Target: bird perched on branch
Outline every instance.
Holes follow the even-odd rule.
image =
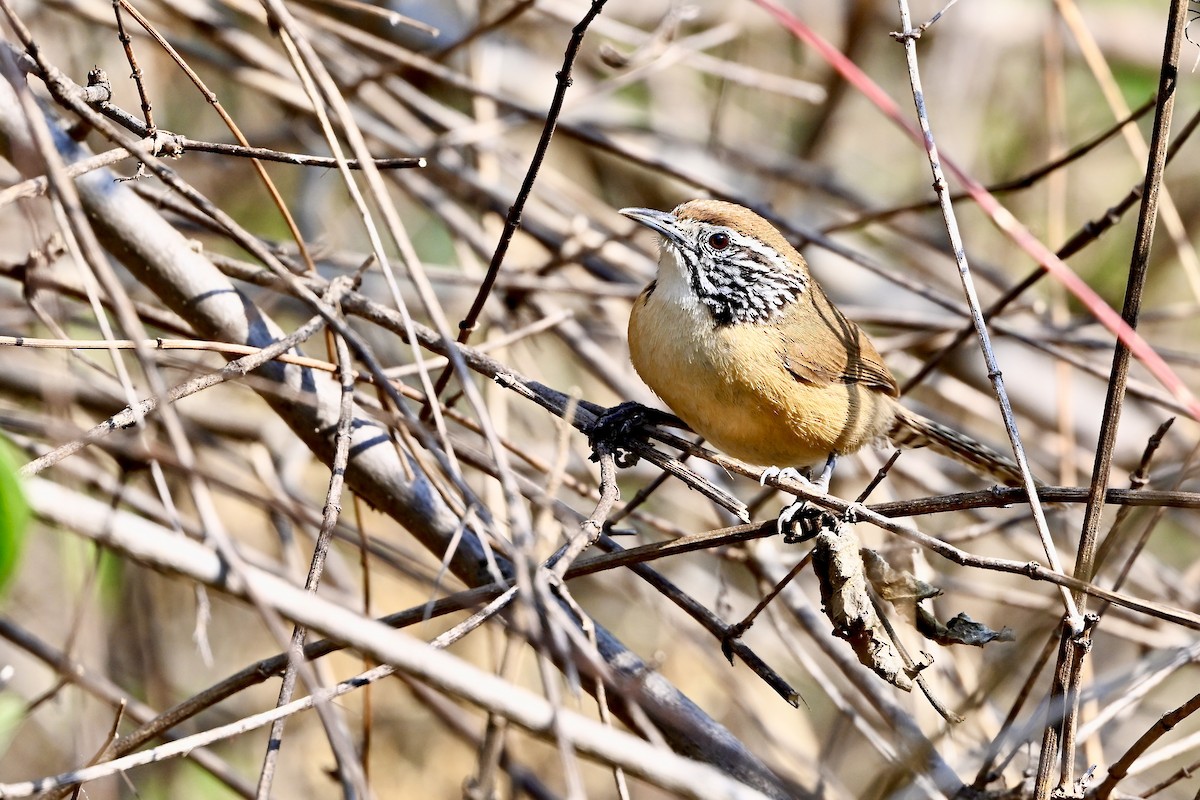
[[[1021,485],[1021,472],[1012,460],[962,434],[907,409],[898,402],[898,386],[869,337],[837,309],[814,280],[803,257],[770,222],[741,205],[715,200],[692,200],[669,212],[630,207],[619,212],[662,235],[658,274],[633,303],[628,333],[632,364],[643,379],[687,425],[724,453],[752,464],[791,468],[824,465],[816,484],[825,489],[837,457],[852,454],[870,443],[887,440],[900,447],[926,446],[1004,484]]]

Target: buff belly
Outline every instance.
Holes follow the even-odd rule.
[[[629,336],[632,363],[645,382],[677,415],[716,448],[729,455],[752,464],[800,467],[823,463],[831,453],[850,454],[884,435],[893,422],[895,404],[891,398],[857,385],[835,384],[815,385],[797,380],[785,367],[782,335],[770,325],[740,324],[718,327],[705,317],[706,310],[661,300],[652,293],[639,297],[631,314]]]

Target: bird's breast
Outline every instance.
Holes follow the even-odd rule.
[[[645,382],[681,418],[715,447],[738,459],[760,465],[801,466],[823,462],[831,452],[851,453],[886,432],[893,417],[891,401],[858,385],[832,384],[817,386],[797,380],[785,367],[783,330],[768,324],[715,325],[705,308],[650,288],[636,300],[630,317],[629,340],[632,363]]]

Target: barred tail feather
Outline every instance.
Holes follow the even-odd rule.
[[[899,412],[887,437],[896,447],[907,448],[928,447],[936,452],[959,462],[981,475],[1009,486],[1023,486],[1023,480],[1019,467],[1012,459],[965,435],[906,409]]]

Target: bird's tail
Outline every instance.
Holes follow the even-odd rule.
[[[900,409],[888,435],[889,440],[898,447],[907,448],[928,447],[938,453],[953,459],[972,469],[979,474],[1009,486],[1023,486],[1023,480],[1019,467],[1012,459],[985,445],[959,432],[906,409]]]

